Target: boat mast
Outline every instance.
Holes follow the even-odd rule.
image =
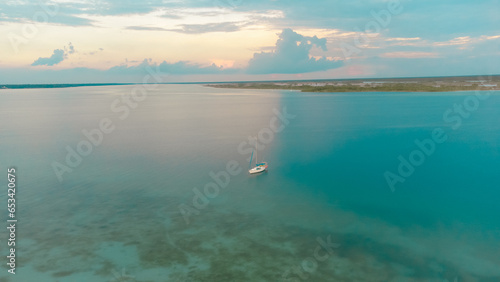
[[[249,163],[249,170],[251,168],[251,164],[253,159],[253,153],[255,152],[252,151],[251,159]]]

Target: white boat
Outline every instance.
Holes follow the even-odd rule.
[[[249,173],[251,174],[255,174],[263,172],[267,170],[268,166],[267,162],[265,162],[257,163],[257,149],[256,151],[256,166],[253,168],[249,169]],[[249,167],[251,167],[253,156],[253,151],[252,154],[250,162]]]

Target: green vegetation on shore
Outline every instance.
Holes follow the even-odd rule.
[[[265,83],[231,83],[229,84],[213,84],[208,86],[219,88],[261,89],[272,89],[295,90],[305,92],[439,92],[462,91],[487,90],[499,90],[499,86],[482,86],[476,83],[466,85],[457,83],[449,84],[433,84],[411,83],[384,83],[366,84],[362,85],[358,84],[330,85],[322,85],[320,86],[308,84],[286,83],[287,84]]]

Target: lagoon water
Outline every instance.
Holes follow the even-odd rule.
[[[17,185],[16,275],[10,275],[4,262],[0,281],[500,281],[500,110],[500,92],[482,92],[485,98],[476,100],[474,92],[422,93],[305,93],[286,91],[218,89],[195,85],[160,85],[148,91],[144,101],[127,105],[120,99],[129,95],[136,86],[112,86],[57,89],[0,90],[0,167],[6,184],[7,167],[16,167]],[[86,138],[81,130],[94,130],[107,117],[114,129],[76,165],[58,179],[52,166],[55,162],[66,165],[68,146],[74,150]],[[249,152],[248,138],[269,130],[271,120],[284,128],[271,136],[260,134],[269,143],[259,150],[259,161],[269,162],[269,172],[256,176],[247,175]],[[397,175],[401,159],[409,160],[411,153],[421,151],[414,141],[430,139],[437,128],[447,141],[428,147],[428,154],[413,153],[418,165],[391,189],[384,175],[387,171]],[[230,176],[229,183],[215,190],[210,173],[225,174],[228,162],[241,171]],[[276,111],[285,111],[293,117],[285,124],[276,119]],[[465,103],[468,109],[461,114],[454,113],[454,106]],[[5,240],[1,240],[2,257],[8,256]],[[6,203],[6,191],[1,191],[1,202]],[[208,183],[208,195],[199,196],[204,190]],[[448,119],[442,116],[450,109]],[[2,238],[8,238],[4,227]]]

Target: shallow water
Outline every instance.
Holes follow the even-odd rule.
[[[438,93],[307,93],[280,91],[215,89],[196,85],[161,85],[147,91],[147,97],[132,107],[118,100],[131,93],[136,86],[115,86],[56,89],[1,90],[0,95],[0,141],[1,171],[13,166],[17,167],[17,267],[15,276],[8,274],[5,264],[0,279],[7,281],[190,281],[311,281],[498,281],[500,274],[499,244],[500,240],[499,205],[500,92],[493,92],[469,110],[457,129],[442,117],[455,104],[473,101],[474,92]],[[67,146],[75,149],[81,140],[87,140],[81,130],[94,130],[105,117],[110,120],[114,129],[70,172],[64,173],[60,183],[51,165],[55,162],[66,164]],[[414,141],[430,138],[435,128],[441,128],[448,139],[436,146],[403,182],[395,184],[393,192],[383,176],[386,171],[397,173],[400,155],[406,159],[419,148]],[[256,176],[246,174],[250,145],[238,146],[269,127],[277,111],[285,110],[292,116],[281,132],[260,136],[269,143],[259,150],[259,160],[269,162],[269,172]],[[225,188],[215,184],[209,173],[223,173],[232,160],[241,172],[231,176]],[[324,250],[318,241],[339,244]],[[112,104],[129,108],[128,116],[123,108],[113,111]],[[0,248],[7,255],[5,241]]]

